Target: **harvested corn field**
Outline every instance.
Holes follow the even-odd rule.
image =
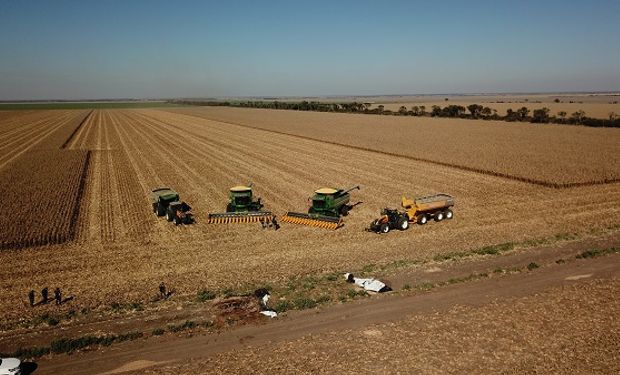
[[[217,107],[184,109],[170,109],[171,112],[182,113],[222,122],[241,125],[328,142],[386,153],[482,173],[504,177],[551,187],[566,187],[616,181],[620,178],[620,155],[618,151],[619,137],[617,130],[553,125],[511,123],[477,120],[468,121],[434,118],[404,118],[389,116],[376,116]]]
[[[96,110],[92,111],[33,112],[0,120],[1,139],[8,148],[22,138],[18,129],[28,129],[38,136],[24,152],[0,154],[7,161],[0,169],[0,192],[21,215],[3,217],[0,285],[7,291],[0,301],[0,326],[6,333],[0,336],[0,352],[11,350],[12,335],[33,334],[42,325],[41,316],[57,316],[70,327],[75,316],[88,321],[113,311],[120,318],[125,305],[144,307],[148,316],[152,309],[183,307],[205,290],[221,295],[272,285],[287,285],[291,278],[307,277],[312,280],[351,270],[374,270],[397,265],[448,259],[464,252],[493,253],[494,249],[514,248],[523,251],[542,242],[617,236],[620,223],[620,186],[616,183],[557,188],[373,150],[338,144],[204,118],[200,108],[197,116],[153,109]],[[417,226],[413,221],[408,230],[381,235],[364,231],[383,207],[400,207],[402,197],[424,196],[443,192],[455,199],[454,219]],[[288,222],[282,218],[288,212],[308,212],[309,197],[320,187],[346,188],[358,185],[362,188],[351,192],[351,210],[337,230]],[[208,215],[226,211],[230,187],[250,183],[267,210],[281,219],[279,231],[252,220],[218,223]],[[163,186],[171,187],[192,206],[196,224],[176,226],[153,213],[150,190]],[[28,290],[41,288],[52,282],[72,297],[72,302],[58,306],[48,303],[31,309],[25,298]],[[174,289],[172,305],[162,308],[155,290],[162,281]],[[353,130],[343,141],[352,143],[369,135]]]
[[[72,127],[66,134],[72,137],[65,149],[59,150],[65,139],[55,143],[60,154],[91,152],[90,162],[77,222],[75,240],[61,246],[35,247],[0,253],[3,267],[13,268],[23,264],[34,264],[42,257],[59,260],[10,277],[10,296],[1,303],[13,306],[2,310],[5,318],[29,315],[32,311],[22,307],[23,291],[53,275],[57,282],[80,296],[79,303],[84,307],[100,306],[115,302],[149,301],[153,286],[164,279],[175,285],[178,295],[190,296],[204,288],[216,290],[280,281],[297,274],[318,273],[361,268],[369,264],[385,264],[399,260],[429,259],[444,254],[507,242],[529,241],[567,233],[580,235],[617,229],[620,206],[620,188],[615,184],[556,189],[456,168],[235,125],[223,122],[159,110],[95,110],[74,134]],[[363,202],[343,218],[344,225],[336,231],[284,223],[279,231],[263,230],[259,223],[235,224],[208,224],[208,213],[225,211],[229,187],[250,182],[267,209],[280,217],[289,211],[306,212],[308,198],[318,187],[327,186],[342,188],[359,184],[362,190],[351,193],[354,200]],[[382,237],[363,231],[384,206],[399,207],[401,196],[427,195],[446,191],[456,198],[455,218],[448,222],[432,223]],[[149,191],[158,186],[171,186],[191,205],[197,222],[190,226],[175,226],[152,213]],[[57,157],[50,157],[44,165],[61,167]],[[347,140],[366,137],[363,133],[352,131]],[[29,153],[23,153],[14,164],[27,163]],[[2,282],[9,282],[9,276],[3,272]],[[82,119],[74,119],[72,126],[80,125]],[[10,193],[18,196],[19,188]]]

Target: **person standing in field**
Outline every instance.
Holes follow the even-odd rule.
[[[61,291],[59,287],[57,287],[54,292],[54,297],[56,304],[57,305],[61,305],[62,301],[62,296]]]
[[[35,293],[35,291],[34,290],[30,290],[30,292],[28,294],[29,301],[30,305],[30,307],[34,307]]]
[[[46,287],[41,290],[42,303],[46,303],[48,302],[48,298],[49,292],[47,287]]]
[[[167,297],[166,291],[166,287],[164,283],[165,282],[161,282],[159,286],[159,290],[161,298],[166,299]]]

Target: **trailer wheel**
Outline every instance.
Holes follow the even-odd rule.
[[[383,223],[380,228],[381,233],[388,233],[390,229],[388,224],[387,223]]]
[[[399,219],[398,224],[398,228],[401,230],[406,230],[409,228],[409,224],[408,219],[406,215],[402,215]]]
[[[437,223],[438,222],[442,221],[445,217],[444,213],[443,211],[439,211],[434,215],[434,219]]]
[[[428,222],[428,218],[426,214],[423,214],[419,216],[418,215],[417,222],[419,225],[423,225],[427,223]]]
[[[453,218],[453,211],[449,209],[448,208],[445,212],[445,218],[449,220]]]

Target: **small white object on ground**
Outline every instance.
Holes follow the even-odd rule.
[[[265,294],[262,298],[261,300],[264,307],[266,307],[269,299],[270,298],[270,294]]]
[[[371,278],[366,278],[366,279],[354,277],[351,273],[346,273],[344,276],[347,281],[354,283],[368,291],[376,292],[378,293],[386,290],[387,288],[386,284],[378,280]]]
[[[271,318],[273,318],[277,317],[277,313],[274,311],[268,310],[264,310],[266,311],[261,311],[260,313]]]

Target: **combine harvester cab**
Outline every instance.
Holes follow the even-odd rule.
[[[296,224],[312,226],[334,230],[344,225],[340,216],[346,216],[352,208],[361,202],[351,205],[349,192],[356,189],[359,190],[360,186],[355,186],[348,189],[322,188],[315,191],[315,194],[312,198],[312,202],[307,214],[305,213],[288,212],[280,221]]]
[[[240,185],[233,187],[229,190],[229,201],[225,213],[210,213],[208,219],[208,223],[214,224],[227,223],[253,223],[258,222],[271,223],[275,217],[270,211],[261,211],[263,205],[260,198],[254,200],[253,197],[252,183],[247,186]]]
[[[421,197],[417,197],[412,200],[402,196],[402,206],[406,209],[405,213],[410,221],[414,221],[421,225],[426,224],[431,218],[438,222],[447,219],[453,219],[453,214],[452,207],[455,205],[454,200],[452,196],[442,193]]]

